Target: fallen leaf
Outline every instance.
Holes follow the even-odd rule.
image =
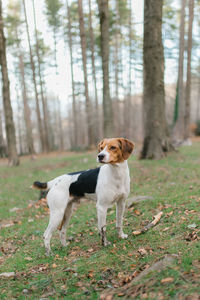
[[[141,254],[139,255],[143,255],[142,256],[147,254],[147,252],[144,248],[140,248],[139,250],[138,248],[138,252]]]
[[[141,231],[133,231],[132,234],[135,235],[140,235],[141,233]]]
[[[32,261],[33,259],[30,257],[25,257],[24,259],[28,261]]]
[[[174,278],[172,277],[168,277],[161,280],[162,285],[163,284],[168,283],[170,283],[174,281]]]
[[[193,229],[197,227],[198,226],[194,223],[187,226],[187,227],[191,229]]]
[[[15,276],[15,272],[5,272],[0,274],[0,278],[10,278]]]

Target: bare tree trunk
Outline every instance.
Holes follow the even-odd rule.
[[[173,129],[173,139],[175,140],[179,140],[183,139],[184,127],[184,113],[185,109],[184,88],[183,80],[184,64],[184,58],[185,42],[184,38],[185,32],[185,12],[186,0],[181,0],[181,20],[180,27],[179,48],[179,53],[178,74],[178,116],[177,120]]]
[[[72,42],[71,23],[71,15],[70,6],[68,5],[68,1],[66,0],[67,9],[68,23],[68,30],[69,46],[70,58],[71,64],[70,62],[71,71],[72,89],[72,103],[73,119],[74,131],[74,135],[72,139],[72,146],[74,147],[78,145],[78,132],[77,113],[76,101],[75,90],[75,83],[74,79],[73,60],[73,46]]]
[[[38,64],[38,71],[40,86],[40,90],[42,103],[44,120],[44,151],[49,151],[50,149],[48,134],[48,118],[47,107],[45,101],[44,93],[43,89],[43,85],[41,73],[40,58],[39,49],[38,38],[36,22],[35,6],[34,1],[36,0],[32,0],[33,7],[34,23],[35,32],[36,46],[36,52]]]
[[[59,137],[60,149],[63,150],[64,148],[63,131],[62,122],[60,106],[60,100],[58,96],[58,94],[56,98],[57,114],[57,121]],[[54,45],[54,57],[55,63],[56,77],[58,80],[58,72],[57,55],[57,43],[56,34],[56,30],[55,26],[53,31]],[[58,84],[56,79],[56,85]]]
[[[101,37],[100,35],[101,47],[102,66],[103,74],[103,115],[104,121],[103,119],[104,136],[108,137],[113,135],[113,118],[112,105],[110,96],[109,75],[109,20],[108,1],[106,0],[98,0],[99,15],[100,21],[100,31]]]
[[[0,109],[0,158],[6,157],[6,147],[3,135],[2,120],[2,112]]]
[[[27,17],[26,10],[25,0],[23,0],[24,15],[25,17],[26,29],[28,41],[29,48],[30,60],[31,65],[32,73],[34,88],[36,104],[37,119],[38,123],[38,127],[40,139],[41,146],[42,148],[42,152],[44,149],[44,133],[42,125],[40,110],[39,104],[39,100],[37,88],[36,77],[35,70],[35,66],[33,58],[32,48],[31,47],[29,30]]]
[[[95,133],[94,135],[95,143],[97,143],[99,138],[99,128],[100,124],[99,119],[99,107],[98,100],[97,81],[96,76],[95,57],[95,48],[94,50],[95,45],[94,40],[94,36],[92,22],[92,15],[91,4],[91,0],[89,0],[89,30],[90,34],[91,50],[92,71],[92,74],[94,83],[95,99],[95,118],[93,118],[95,122],[94,126],[95,128]]]
[[[22,94],[24,110],[24,117],[26,128],[25,127],[26,133],[26,139],[28,150],[28,154],[29,152],[32,156],[35,153],[33,140],[32,129],[31,118],[30,113],[30,109],[28,103],[27,91],[26,86],[24,70],[24,66],[23,55],[18,45],[19,59],[19,69],[21,77],[22,89]]]
[[[2,1],[0,0],[0,61],[2,77],[2,83],[3,81],[2,90],[3,100],[6,129],[6,136],[7,140],[8,154],[9,164],[13,166],[15,166],[19,165],[19,159],[17,154],[16,141],[15,130],[13,118],[13,114],[11,105],[10,96],[10,87],[7,68],[6,51],[6,42],[3,29],[2,5]]]
[[[16,86],[17,100],[17,128],[18,134],[19,150],[19,154],[22,155],[23,153],[22,138],[22,133],[21,118],[21,114],[20,112],[21,110],[19,98],[19,92],[17,87]]]
[[[171,146],[168,134],[165,112],[164,74],[164,57],[162,39],[162,11],[163,1],[157,0],[145,0],[144,7],[144,43],[143,47],[144,73],[144,124],[145,134],[144,143],[141,155],[141,158],[158,159],[164,156],[164,153],[171,150]]]
[[[82,0],[78,0],[78,5],[79,21],[79,25],[81,42],[82,60],[83,65],[84,81],[85,92],[86,106],[86,120],[87,124],[88,140],[88,145],[91,146],[92,146],[93,142],[93,133],[92,122],[91,105],[89,97],[88,87],[87,72],[87,66],[86,47],[86,38],[85,31],[84,18],[83,13]]]
[[[130,124],[131,120],[131,105],[132,87],[132,55],[133,57],[132,51],[133,53],[132,46],[132,38],[133,40],[132,34],[133,30],[132,25],[132,0],[129,0],[129,41],[129,72],[128,91],[127,96],[125,100],[124,107],[124,131],[126,135],[127,138],[131,138],[131,128]]]
[[[187,53],[187,76],[185,92],[185,106],[184,125],[184,139],[188,139],[190,135],[190,106],[191,86],[191,62],[192,42],[192,34],[194,15],[194,0],[189,0],[189,21],[188,34]]]

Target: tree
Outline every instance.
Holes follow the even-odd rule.
[[[184,139],[188,139],[190,135],[190,104],[191,84],[191,62],[192,42],[192,31],[193,27],[194,11],[194,0],[189,0],[189,22],[188,33],[187,52],[187,75],[185,93],[185,105],[184,124]]]
[[[28,39],[29,51],[31,67],[32,72],[32,76],[34,88],[36,105],[37,118],[38,124],[38,128],[40,139],[42,151],[44,150],[44,134],[41,117],[39,102],[39,99],[37,86],[36,79],[35,64],[33,59],[33,55],[32,50],[30,39],[29,29],[27,17],[26,10],[25,0],[23,0],[23,5],[25,20],[27,37]]]
[[[82,0],[78,0],[78,4],[79,22],[79,26],[81,42],[82,61],[83,65],[84,83],[84,90],[86,105],[87,130],[88,134],[88,143],[90,147],[93,143],[93,136],[92,119],[91,106],[89,97],[88,86],[88,81],[87,76],[88,78],[87,69],[87,65],[86,46],[86,40],[85,29],[84,18],[83,13]]]
[[[2,112],[0,109],[0,158],[6,157],[6,147],[3,135],[2,120]]]
[[[7,20],[7,29],[8,35],[7,42],[8,46],[12,48],[13,55],[18,58],[18,62],[15,69],[18,71],[14,72],[17,74],[19,69],[19,80],[22,87],[21,91],[22,91],[23,106],[24,118],[25,122],[26,140],[26,144],[29,154],[33,155],[35,153],[33,140],[31,116],[28,100],[27,86],[25,76],[24,53],[21,46],[20,31],[20,27],[22,23],[20,16],[20,11],[21,9],[20,4],[17,0],[16,2],[10,2],[8,8],[9,8],[7,17],[6,22]]]
[[[6,42],[4,34],[4,26],[2,14],[2,1],[0,0],[0,61],[2,77],[3,86],[2,87],[3,102],[4,106],[4,111],[6,127],[6,134],[8,151],[8,155],[9,163],[11,166],[15,166],[19,165],[19,159],[17,154],[16,143],[15,129],[14,125],[12,108],[10,98],[10,90],[8,74],[7,66],[6,51]]]
[[[97,85],[96,71],[95,60],[95,51],[94,34],[92,20],[92,13],[91,4],[91,0],[88,0],[89,4],[89,27],[90,45],[91,53],[92,71],[92,75],[94,84],[95,98],[95,125],[94,123],[95,130],[94,138],[95,140],[95,144],[98,140],[99,136],[99,125],[100,127],[99,118],[99,109]]]
[[[184,37],[185,33],[185,12],[186,0],[182,0],[181,3],[181,19],[180,24],[179,45],[179,54],[178,71],[178,75],[177,94],[176,99],[175,114],[174,121],[176,122],[173,129],[173,138],[176,139],[183,139],[184,127],[184,111],[185,106],[183,77],[184,69],[184,57],[185,41]]]
[[[47,107],[44,95],[43,84],[41,70],[41,62],[39,50],[39,44],[37,27],[36,20],[35,6],[34,1],[36,0],[32,0],[33,9],[34,21],[35,36],[36,46],[36,52],[38,68],[39,81],[40,85],[40,90],[42,103],[44,120],[44,149],[45,151],[49,151],[50,149],[50,147],[48,135],[48,114]]]
[[[165,104],[164,81],[164,59],[162,39],[162,12],[163,0],[145,0],[144,5],[144,37],[143,52],[144,74],[144,94],[143,98],[144,116],[144,132],[145,132],[143,148],[141,154],[141,158],[158,159],[163,157],[164,153],[172,149],[168,133],[165,114]]]
[[[113,135],[113,118],[112,105],[110,95],[109,74],[109,19],[108,0],[98,0],[98,4],[100,23],[100,32],[101,54],[102,61],[103,81],[103,118],[104,118],[103,122],[104,136],[108,137]]]
[[[59,13],[62,6],[62,4],[60,0],[45,0],[46,6],[46,13],[49,25],[52,29],[53,33],[54,45],[54,61],[55,65],[56,77],[58,74],[57,53],[57,38],[60,26],[61,26],[61,18],[60,13]],[[57,109],[57,116],[56,116],[58,128],[59,134],[60,144],[60,148],[62,149],[64,148],[63,133],[61,118],[60,103],[60,102],[57,95],[57,97],[55,105],[55,114]]]

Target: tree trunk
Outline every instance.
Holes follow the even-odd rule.
[[[97,143],[99,138],[100,132],[99,128],[100,124],[99,119],[99,106],[98,101],[97,82],[96,76],[95,57],[95,49],[94,36],[92,22],[92,15],[91,4],[91,0],[89,0],[89,28],[91,47],[91,52],[92,70],[92,74],[94,83],[95,99],[95,116],[93,119],[94,121],[95,133],[94,135],[95,143]]]
[[[100,31],[101,37],[100,35],[101,49],[102,64],[103,76],[103,115],[104,121],[103,119],[104,136],[107,137],[112,137],[113,133],[113,118],[112,105],[110,96],[109,77],[109,17],[108,4],[108,0],[98,0],[99,15],[100,21]]]
[[[189,21],[188,34],[187,53],[187,76],[185,92],[185,106],[184,125],[184,139],[188,139],[190,135],[190,106],[191,86],[191,62],[192,42],[192,34],[194,15],[194,0],[189,0]]]
[[[177,93],[177,97],[176,101],[178,116],[177,120],[173,129],[173,139],[176,140],[181,140],[183,139],[184,127],[184,113],[185,109],[184,88],[183,80],[184,64],[184,56],[185,42],[184,38],[185,32],[185,12],[186,0],[182,0],[181,3],[182,3],[181,8],[181,20],[180,27],[179,48],[179,52],[178,73],[178,78]]]
[[[38,128],[40,139],[40,140],[42,151],[44,150],[44,133],[42,125],[40,110],[39,104],[39,100],[37,88],[36,77],[35,70],[35,66],[33,58],[32,48],[31,47],[29,30],[27,17],[26,10],[25,0],[23,0],[23,4],[25,20],[27,36],[28,40],[29,49],[30,61],[31,65],[32,73],[34,88],[36,104],[37,119],[38,123]]]
[[[6,42],[3,29],[2,5],[2,1],[0,0],[0,61],[2,77],[2,83],[3,81],[2,90],[3,100],[6,129],[6,136],[7,140],[8,154],[9,164],[13,166],[15,166],[19,165],[19,159],[17,155],[16,140],[14,123],[13,119],[13,115],[10,98],[10,90],[8,74],[7,68],[6,51]]]
[[[19,96],[19,90],[17,86],[16,86],[17,102],[17,126],[18,136],[19,150],[19,154],[21,155],[23,154],[22,137],[22,128],[21,124],[22,120],[21,117],[21,113],[20,100],[21,100]]]
[[[132,46],[132,41],[133,39],[132,34],[133,30],[132,25],[132,0],[129,0],[129,37],[128,35],[129,43],[129,72],[128,91],[127,96],[124,103],[124,132],[126,133],[126,137],[129,138],[131,138],[131,130],[130,126],[131,114],[131,104],[132,86],[132,51],[133,53]]]
[[[85,92],[86,106],[87,129],[88,135],[88,145],[91,146],[92,146],[93,142],[93,135],[92,120],[91,107],[88,90],[87,70],[87,66],[86,47],[86,38],[85,31],[84,18],[83,13],[82,0],[78,0],[78,5],[79,21],[79,25],[81,42],[82,60],[83,65],[84,81]]]
[[[159,159],[163,157],[165,152],[167,152],[172,149],[169,139],[165,114],[165,104],[164,81],[164,59],[162,39],[162,11],[163,1],[157,0],[145,0],[144,7],[144,37],[143,52],[144,74],[144,96],[143,100],[144,112],[144,126],[145,132],[144,143],[141,155],[141,158],[155,159]]]
[[[30,113],[30,109],[28,103],[27,91],[26,86],[24,70],[24,66],[23,55],[18,45],[19,59],[19,69],[21,78],[22,90],[22,94],[24,110],[24,117],[25,123],[26,129],[25,127],[26,135],[26,140],[28,149],[28,153],[32,155],[35,153],[33,140],[32,129],[31,118]]]
[[[75,90],[75,83],[74,78],[73,59],[73,46],[72,42],[71,23],[71,15],[70,6],[68,5],[68,1],[66,0],[67,9],[68,25],[68,33],[69,43],[70,61],[71,72],[72,88],[72,102],[73,120],[74,130],[74,134],[72,138],[72,147],[77,147],[78,145],[78,132],[77,113],[76,101]]]
[[[48,134],[48,116],[47,107],[45,101],[44,93],[43,89],[43,85],[41,73],[40,59],[39,48],[38,38],[36,22],[35,6],[34,1],[36,0],[32,0],[33,7],[34,23],[35,34],[36,44],[36,51],[38,66],[38,71],[40,86],[40,90],[42,103],[44,120],[44,151],[49,151],[50,149]]]
[[[6,157],[6,147],[3,135],[2,120],[2,112],[0,109],[0,158]]]

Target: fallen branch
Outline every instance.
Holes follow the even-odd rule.
[[[157,224],[160,220],[163,213],[164,212],[159,212],[158,214],[154,216],[154,220],[147,225],[142,228],[141,230],[131,232],[134,234],[132,235],[139,235],[146,232],[148,230]]]
[[[105,291],[100,295],[100,299],[103,300],[109,300],[113,299],[114,296],[118,295],[123,296],[127,296],[125,297],[131,296],[136,287],[135,286],[139,281],[150,273],[155,271],[158,272],[159,272],[173,264],[174,264],[178,256],[174,254],[175,255],[166,255],[165,257],[160,260],[156,262],[150,267],[147,269],[146,269],[143,271],[130,282],[121,287],[114,289],[109,289]]]

